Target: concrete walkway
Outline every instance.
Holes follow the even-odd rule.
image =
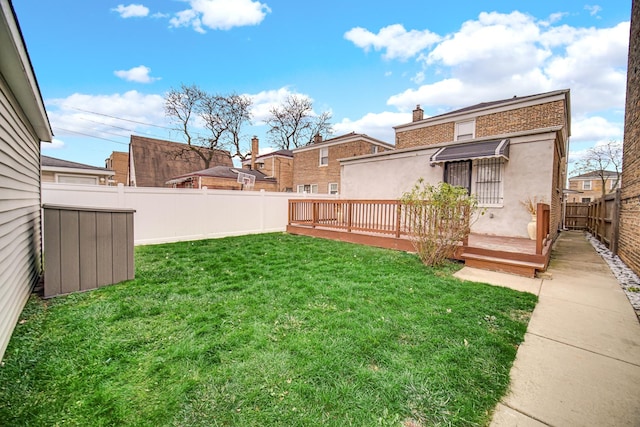
[[[534,311],[523,343],[519,348],[511,373],[510,391],[496,407],[491,426],[640,426],[640,323],[624,292],[604,261],[596,252],[581,232],[563,232],[555,243],[550,266],[542,279],[531,279],[474,269],[465,267],[455,275],[461,279],[493,284],[538,294],[539,301]]]

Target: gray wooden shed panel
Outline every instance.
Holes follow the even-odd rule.
[[[113,262],[113,243],[111,238],[112,232],[112,227],[111,214],[104,212],[96,212],[96,228],[97,240],[96,244],[97,258],[104,261],[98,264],[96,272],[97,276],[97,285],[100,286],[108,285],[114,283],[112,266]]]

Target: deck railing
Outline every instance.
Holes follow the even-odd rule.
[[[327,200],[305,199],[295,200],[291,199],[289,203],[289,225],[303,225],[313,227],[321,227],[345,230],[349,232],[355,231],[371,233],[381,233],[398,237],[410,233],[410,222],[407,217],[407,211],[398,200]]]
[[[341,230],[347,232],[375,233],[400,238],[408,238],[412,231],[412,208],[399,200],[348,200],[289,199],[288,224]],[[550,208],[549,204],[537,203],[536,254],[541,255],[551,238],[550,233]]]
[[[388,235],[398,238],[407,237],[411,234],[416,223],[414,216],[416,212],[415,206],[410,205],[398,200],[339,200],[291,199],[289,203],[289,215],[288,224],[342,230],[348,232],[358,232]],[[439,220],[429,221],[421,226],[447,228],[448,222],[447,218],[440,218]],[[466,210],[462,209],[450,215],[465,215]]]

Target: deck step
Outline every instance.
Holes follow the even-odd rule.
[[[536,271],[539,270],[544,270],[545,266],[544,263],[531,262],[488,256],[465,252],[461,256],[464,261],[466,266],[493,271],[504,272],[529,277],[535,277]]]

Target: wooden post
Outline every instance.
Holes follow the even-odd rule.
[[[350,232],[351,232],[352,224],[352,203],[350,200],[347,204],[347,231]]]
[[[396,215],[395,228],[396,238],[399,238],[400,236],[401,217],[402,211],[402,203],[399,201],[397,201]]]
[[[315,201],[311,201],[312,207],[312,227],[315,228],[318,222],[318,205]]]
[[[615,193],[614,205],[612,211],[612,227],[610,249],[613,255],[617,255],[619,235],[620,212],[621,210],[621,190],[622,189],[618,188]]]

